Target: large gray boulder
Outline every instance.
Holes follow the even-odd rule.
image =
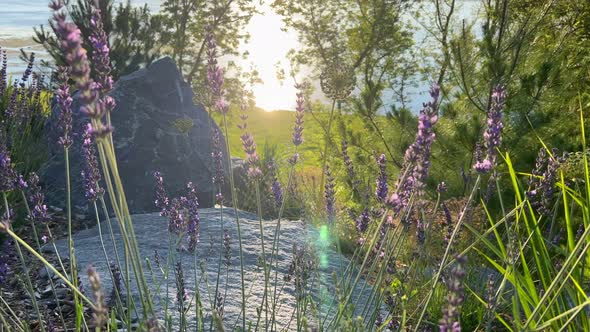
[[[171,58],[167,57],[155,62],[146,68],[120,78],[116,83],[111,93],[117,104],[112,116],[112,123],[115,129],[113,134],[119,169],[131,213],[139,213],[155,211],[154,202],[154,180],[152,175],[155,170],[159,170],[163,175],[171,196],[178,196],[184,189],[187,182],[192,181],[197,187],[201,206],[206,207],[212,206],[215,191],[212,183],[212,173],[210,129],[218,127],[201,105],[194,105],[192,89],[183,79],[177,67]],[[49,140],[49,150],[50,158],[41,171],[41,178],[47,191],[47,198],[51,205],[65,206],[65,168],[62,148],[55,143],[60,134],[57,122],[59,115],[59,107],[54,107],[53,113],[46,127]],[[88,119],[77,111],[79,106],[78,99],[74,95],[74,143],[70,152],[72,191],[72,204],[77,212],[89,215],[80,174],[82,163],[81,152],[81,131]]]

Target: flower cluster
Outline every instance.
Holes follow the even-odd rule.
[[[335,187],[334,178],[331,173],[329,166],[326,169],[326,181],[324,190],[325,206],[328,217],[329,224],[333,224],[335,217]]]
[[[17,175],[13,167],[10,155],[10,153],[4,145],[0,142],[0,192],[6,192],[10,191],[14,189],[18,179]]]
[[[153,175],[156,181],[156,196],[155,205],[160,211],[160,216],[168,216],[168,212],[170,201],[168,196],[164,187],[163,177],[159,171],[155,171]]]
[[[343,160],[346,168],[347,170],[347,174],[351,182],[353,191],[360,183],[356,176],[356,172],[351,158],[348,152],[348,142],[344,139],[341,144]]]
[[[6,50],[4,50],[0,48],[0,60],[1,64],[0,69],[0,95],[3,95],[6,88],[7,76],[7,57]]]
[[[113,79],[111,74],[110,53],[109,41],[103,25],[100,9],[93,7],[90,23],[91,33],[89,39],[92,45],[93,52],[92,57],[96,79],[94,83],[93,88],[98,92],[97,109],[101,110],[102,114],[111,113],[114,109],[116,104],[113,98],[107,95],[113,89]]]
[[[244,132],[240,137],[246,157],[246,162],[248,166],[247,172],[250,177],[255,180],[259,180],[262,176],[262,172],[259,166],[259,158],[256,151],[256,144],[253,135],[247,132],[247,120],[248,116],[246,112],[247,110],[247,105],[243,102],[240,108],[241,108],[241,114],[242,124],[237,126]]]
[[[303,126],[303,122],[305,111],[305,99],[303,90],[305,85],[299,84],[295,86],[298,91],[296,94],[295,124],[293,130],[293,136],[292,141],[296,148],[303,143],[303,135],[302,135],[304,127]]]
[[[313,271],[317,268],[318,264],[317,259],[314,255],[313,251],[307,246],[300,248],[295,244],[293,246],[293,258],[287,269],[287,271],[283,278],[285,281],[289,282],[293,281],[295,286],[295,294],[298,299],[305,297],[305,292],[308,281],[312,276]]]
[[[189,241],[188,250],[193,253],[199,240],[199,229],[200,217],[198,209],[199,206],[197,196],[197,192],[195,187],[193,183],[189,182],[187,185],[188,192],[187,197],[182,197],[181,200],[183,204],[186,208],[188,212],[187,228],[187,232],[189,239]]]
[[[223,198],[221,191],[224,183],[223,154],[221,144],[221,135],[218,129],[216,127],[213,131],[212,140],[212,151],[211,153],[213,161],[214,167],[213,184],[217,186],[218,191],[217,198],[217,203],[221,205]]]
[[[81,174],[84,184],[86,198],[90,201],[93,202],[104,194],[104,189],[100,187],[99,183],[101,179],[101,175],[98,166],[98,161],[96,157],[96,150],[94,144],[94,139],[92,135],[92,126],[88,123],[83,134],[82,153],[84,161],[84,166]]]
[[[181,262],[180,261],[176,263],[175,269],[177,292],[176,297],[178,304],[179,314],[184,315],[186,307],[188,304],[189,298],[188,293],[185,286],[185,281]]]
[[[31,173],[28,183],[29,187],[29,196],[28,198],[32,208],[31,207],[29,218],[35,222],[44,223],[48,222],[50,218],[48,214],[46,205],[44,203],[44,196],[39,185],[39,176],[35,173]]]
[[[505,89],[502,85],[495,86],[492,96],[491,105],[487,115],[486,130],[483,136],[484,140],[484,145],[486,149],[486,155],[484,159],[479,158],[473,166],[476,171],[480,173],[487,173],[496,165],[497,153],[496,149],[501,145],[501,133],[503,128],[502,117],[502,112],[505,104],[506,96]]]
[[[59,144],[66,148],[70,147],[72,143],[71,130],[72,132],[72,102],[73,100],[70,94],[68,81],[69,79],[67,67],[58,67],[58,79],[59,85],[56,94],[56,99],[60,109],[59,127],[62,129],[62,135],[59,139]]]
[[[355,221],[357,230],[361,233],[365,233],[368,228],[368,227],[370,220],[369,210],[366,207],[363,211]]]
[[[205,37],[207,58],[207,76],[211,98],[211,102],[216,111],[222,114],[226,114],[229,110],[229,105],[224,98],[225,93],[223,89],[224,77],[223,69],[219,66],[217,58],[217,45],[212,32],[208,31]]]
[[[231,262],[231,238],[227,229],[224,229],[223,246],[224,244],[224,265],[229,266]]]
[[[271,189],[271,191],[273,195],[275,203],[275,205],[277,208],[281,206],[283,199],[283,192],[276,173],[276,166],[274,161],[270,161],[268,164],[268,168],[270,176],[272,180]]]
[[[375,193],[376,197],[379,202],[383,202],[386,200],[388,193],[387,177],[386,168],[386,159],[385,154],[382,154],[376,159],[379,170],[379,174],[376,181],[376,189]]]
[[[462,285],[462,281],[465,275],[464,267],[466,260],[464,256],[458,256],[456,259],[456,264],[451,272],[451,275],[447,282],[447,287],[449,291],[447,297],[446,306],[443,310],[443,318],[439,321],[440,331],[443,332],[460,332],[461,328],[459,320],[460,316],[460,307],[464,300],[464,290]]]
[[[59,45],[64,55],[65,60],[69,67],[69,73],[72,79],[77,83],[77,87],[80,92],[80,99],[82,104],[80,111],[93,119],[92,124],[92,134],[102,138],[112,131],[112,126],[102,123],[102,119],[107,109],[105,103],[97,103],[99,96],[99,92],[96,85],[90,77],[90,63],[87,56],[87,52],[82,46],[81,32],[74,23],[68,22],[67,23],[63,0],[52,0],[49,6],[53,11],[53,20],[51,23],[53,29],[58,37]]]
[[[552,156],[549,156],[545,148],[541,148],[537,156],[535,167],[532,172],[532,176],[529,181],[529,189],[526,193],[528,199],[532,202],[532,206],[536,208],[543,215],[549,215],[554,201],[555,187],[555,183],[557,180],[558,170],[561,165],[565,161],[565,157],[557,157],[558,149],[552,149]]]
[[[173,233],[179,235],[183,230],[185,224],[184,217],[182,209],[183,208],[181,200],[177,198],[173,198],[171,201],[167,211],[167,213],[169,220],[169,225],[168,229],[170,233]]]
[[[415,141],[408,148],[405,153],[404,160],[405,167],[402,170],[396,184],[396,190],[389,199],[389,203],[397,213],[407,206],[410,198],[413,193],[420,195],[423,193],[423,189],[430,165],[431,148],[435,138],[434,127],[438,120],[438,102],[440,91],[440,87],[434,83],[430,90],[431,101],[423,104],[423,108],[420,112],[418,130]]]

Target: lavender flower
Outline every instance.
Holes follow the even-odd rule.
[[[304,85],[299,85],[299,84],[295,86],[298,91],[296,95],[296,105],[295,120],[295,124],[293,130],[293,137],[292,139],[293,143],[296,147],[303,143],[303,137],[302,135],[304,127],[303,126],[303,122],[305,111],[305,101],[303,89],[304,89]]]
[[[93,50],[92,58],[97,79],[94,83],[93,88],[98,91],[97,108],[100,109],[103,115],[114,110],[116,103],[113,98],[106,94],[113,89],[113,79],[111,75],[110,52],[108,37],[104,29],[100,9],[93,6],[90,24],[91,30],[90,40]]]
[[[549,156],[543,147],[539,152],[536,160],[536,164],[535,168],[532,172],[532,176],[529,181],[529,189],[526,194],[534,208],[537,208],[542,215],[549,215],[554,201],[553,199],[555,194],[555,182],[557,181],[558,171],[561,164],[565,161],[565,157],[557,157],[558,150],[553,148],[552,153],[553,156]]]
[[[110,52],[108,37],[104,29],[101,14],[101,10],[93,6],[92,10],[92,14],[90,22],[91,34],[89,39],[92,45],[93,51],[92,58],[95,69],[97,80],[95,83],[101,93],[106,94],[112,89],[113,84],[113,80],[111,75]]]
[[[0,143],[0,192],[7,192],[12,190],[15,188],[15,184],[17,180],[17,176],[12,164],[10,153],[2,143]]]
[[[487,119],[487,127],[484,135],[484,145],[486,149],[486,157],[482,160],[477,160],[473,167],[478,173],[487,173],[496,165],[497,153],[496,149],[501,145],[501,133],[503,128],[502,117],[502,113],[504,106],[506,97],[505,88],[499,84],[495,88],[492,94],[491,106],[488,112]]]
[[[247,172],[249,176],[255,180],[259,180],[262,176],[262,172],[259,166],[259,158],[256,152],[256,146],[253,135],[247,132],[247,120],[248,116],[246,112],[247,106],[244,101],[241,106],[241,112],[240,116],[242,120],[242,124],[237,126],[244,132],[240,136],[245,154],[246,154],[246,163],[248,166]]]
[[[406,207],[412,194],[423,195],[423,189],[430,165],[431,147],[435,138],[433,127],[438,122],[438,100],[440,92],[440,87],[434,83],[430,90],[431,101],[423,104],[423,108],[420,112],[418,127],[415,142],[411,144],[405,152],[404,161],[405,166],[402,170],[396,184],[396,192],[390,197],[389,202],[395,212],[397,213]]]
[[[64,55],[66,62],[69,65],[71,78],[76,82],[79,91],[82,104],[80,111],[93,119],[92,134],[98,137],[104,137],[112,131],[112,126],[102,123],[102,118],[107,110],[105,103],[97,103],[100,94],[90,76],[90,64],[87,56],[87,52],[82,46],[81,32],[74,23],[66,22],[66,15],[63,9],[64,5],[63,0],[52,0],[49,6],[54,12],[51,24],[58,38],[59,45]]]
[[[222,292],[218,292],[215,301],[215,309],[219,317],[222,318],[224,314],[224,298],[221,293]]]
[[[185,286],[185,281],[184,279],[182,265],[180,261],[176,263],[175,271],[176,273],[176,279],[177,293],[176,297],[178,304],[179,314],[183,315],[185,311],[187,303],[186,303],[189,299],[188,293]]]
[[[44,203],[44,196],[39,185],[39,176],[35,173],[31,173],[30,177],[28,182],[30,190],[29,197],[29,201],[32,207],[30,213],[29,218],[35,222],[44,223],[48,222],[50,218],[49,218],[46,205]]]
[[[259,180],[262,175],[262,173],[258,166],[259,162],[259,158],[256,151],[256,145],[254,139],[252,135],[248,133],[244,133],[241,135],[241,139],[244,151],[246,155],[246,162],[248,165],[248,175],[255,180]]]
[[[357,230],[361,233],[365,233],[368,228],[368,227],[370,220],[369,209],[365,208],[358,218],[355,221]]]
[[[178,198],[173,198],[168,209],[167,213],[169,220],[169,232],[179,234],[183,231],[185,223],[184,221],[184,217],[181,210],[182,208],[181,200],[177,199]]]
[[[183,199],[183,204],[186,208],[188,212],[187,232],[189,237],[189,241],[188,250],[193,253],[199,240],[199,228],[200,218],[198,208],[199,207],[196,188],[191,181],[187,185],[188,192],[187,197]]]
[[[419,217],[416,224],[416,236],[419,244],[424,244],[425,238],[425,226],[421,216]]]
[[[375,193],[376,197],[379,202],[383,202],[386,200],[388,193],[387,177],[386,170],[386,159],[385,154],[381,154],[377,159],[377,163],[379,168],[379,173],[378,177],[376,181],[376,189]]]
[[[7,74],[7,57],[6,50],[4,50],[0,48],[0,60],[2,64],[0,68],[0,95],[4,95],[4,92],[6,88]]]
[[[276,166],[274,162],[275,161],[269,161],[268,166],[269,172],[272,179],[271,190],[272,193],[275,201],[275,205],[276,207],[280,207],[282,203],[283,199],[283,192],[280,184],[277,177],[276,170]]]
[[[111,306],[115,303],[117,296],[121,296],[122,292],[122,277],[121,272],[118,265],[113,263],[110,264],[110,269],[113,280],[113,286],[109,299],[109,303]]]
[[[85,191],[85,197],[91,202],[93,202],[104,194],[104,189],[100,187],[99,183],[101,179],[101,175],[98,166],[98,162],[96,156],[96,152],[94,144],[94,139],[92,133],[92,126],[88,123],[84,131],[82,147],[82,153],[84,160],[84,166],[81,175],[84,183]]]
[[[353,164],[352,160],[348,153],[348,142],[344,139],[341,144],[342,150],[343,160],[346,167],[348,176],[351,182],[353,190],[359,186],[360,182],[357,178],[355,170]]]
[[[458,256],[456,259],[456,264],[451,273],[451,275],[447,283],[448,293],[446,306],[443,310],[443,317],[439,323],[441,332],[460,332],[461,328],[459,320],[460,316],[460,307],[464,300],[464,292],[462,284],[462,280],[465,275],[465,271],[463,267],[466,262],[465,256]]]
[[[62,129],[62,135],[57,142],[65,148],[69,148],[73,142],[70,134],[72,129],[72,98],[69,91],[67,67],[58,67],[58,76],[59,86],[56,93],[56,99],[60,109],[59,127]]]
[[[223,246],[224,244],[224,265],[229,266],[231,262],[231,240],[228,229],[224,229]]]
[[[211,155],[213,160],[214,168],[214,174],[212,180],[214,185],[217,185],[218,193],[216,194],[216,198],[217,204],[223,204],[223,196],[221,192],[224,182],[223,154],[221,146],[221,135],[218,129],[215,128],[212,135],[212,150]]]
[[[225,93],[223,88],[224,80],[224,74],[223,69],[219,66],[217,58],[217,45],[212,32],[208,31],[205,38],[207,58],[207,77],[209,85],[209,89],[211,94],[213,107],[221,114],[226,114],[229,110],[229,106],[224,97]]]
[[[170,201],[168,196],[164,187],[163,178],[160,171],[154,172],[154,177],[156,181],[156,198],[155,202],[156,207],[160,210],[160,216],[169,216],[169,209]]]
[[[326,166],[326,179],[324,195],[325,201],[325,205],[328,216],[328,220],[330,224],[333,224],[335,216],[335,189],[334,178],[331,173],[329,166]]]

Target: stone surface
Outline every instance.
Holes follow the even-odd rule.
[[[212,169],[210,143],[210,127],[218,128],[202,106],[194,104],[192,91],[189,85],[185,83],[172,59],[166,57],[155,62],[146,68],[120,78],[116,83],[111,95],[118,102],[111,119],[115,129],[113,134],[120,173],[131,213],[154,212],[154,181],[152,175],[154,170],[160,170],[165,178],[166,185],[173,197],[184,192],[186,182],[191,181],[196,184],[201,206],[205,207],[212,206],[214,190],[211,180],[212,176]],[[55,143],[60,134],[57,124],[59,108],[55,107],[46,127],[48,140],[50,159],[41,169],[41,179],[47,191],[46,196],[50,205],[65,206],[65,171],[63,149]],[[88,214],[87,204],[84,197],[81,176],[81,131],[88,119],[77,111],[77,98],[74,96],[74,144],[71,148],[70,155],[72,187],[72,203],[76,211]]]
[[[341,256],[327,245],[325,237],[318,230],[299,221],[282,221],[278,255],[278,290],[279,297],[276,315],[278,323],[277,330],[296,330],[296,321],[293,317],[296,300],[294,282],[284,282],[284,277],[293,259],[293,246],[303,247],[305,243],[311,244],[318,267],[310,276],[309,283],[313,282],[312,295],[320,306],[320,318],[332,317],[337,307],[334,275],[340,275],[340,263],[345,269],[350,261]],[[157,249],[162,265],[166,266],[166,260],[170,253],[175,261],[181,260],[189,297],[193,297],[195,293],[195,257],[188,252],[169,251],[167,225],[167,220],[157,214],[142,214],[132,216],[136,236],[141,256],[150,260],[154,273],[150,273],[144,262],[144,268],[151,292],[156,295],[156,306],[161,314],[163,305],[168,301],[169,312],[174,318],[174,324],[178,324],[175,279],[173,269],[167,286],[162,274],[156,266],[154,254]],[[211,313],[209,298],[213,298],[220,250],[222,251],[220,209],[201,209],[200,238],[196,253],[197,265],[202,266],[212,293],[209,293],[200,268],[198,268],[198,288],[203,301],[205,320],[209,322]],[[244,266],[247,295],[247,321],[256,324],[256,310],[262,301],[264,290],[264,274],[259,262],[262,252],[259,220],[249,213],[239,212],[243,249]],[[224,225],[231,236],[231,262],[228,273],[223,265],[220,290],[225,296],[225,313],[223,319],[226,330],[231,331],[240,317],[241,299],[240,265],[236,221],[232,210],[226,208],[223,215]],[[80,270],[85,271],[89,264],[93,264],[101,276],[105,294],[111,294],[112,284],[101,246],[98,227],[78,232],[74,237],[77,262]],[[353,294],[352,301],[362,308],[371,291],[371,287],[361,279]],[[276,225],[276,221],[262,221],[267,255],[270,251]],[[115,255],[106,222],[102,222],[101,227],[107,255],[113,259]],[[115,236],[119,253],[124,252],[115,219],[111,221],[115,230]],[[66,240],[60,240],[56,244],[61,254],[66,257],[68,253]],[[189,314],[189,324],[194,330],[195,318],[193,305]],[[317,317],[309,312],[306,316],[312,325],[317,325]],[[81,273],[83,285],[87,285],[87,276]],[[274,281],[275,271],[273,266],[270,274]],[[132,285],[132,293],[137,296],[137,289]],[[265,324],[263,315],[260,324]]]

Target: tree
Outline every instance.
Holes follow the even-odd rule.
[[[206,81],[205,35],[209,28],[214,34],[219,47],[219,54],[237,56],[239,45],[247,41],[249,36],[245,29],[251,18],[256,12],[256,5],[254,0],[166,0],[162,5],[161,15],[164,23],[164,30],[162,34],[162,44],[167,45],[172,56],[177,63],[187,82],[191,83],[195,92],[204,91],[202,84]]]
[[[157,15],[152,15],[147,5],[139,8],[132,6],[130,2],[116,6],[113,0],[98,1],[105,31],[109,37],[110,43],[110,52],[114,78],[133,72],[159,58],[161,54],[161,47],[158,41],[160,32],[162,28],[162,19]],[[94,0],[79,0],[68,5],[68,11],[73,21],[81,30],[84,40],[84,48],[88,50],[88,56],[92,55],[92,45],[89,41],[91,9]],[[53,28],[46,29],[44,25],[34,28],[34,41],[42,45],[52,58],[54,65],[59,66],[66,64],[59,49]],[[46,67],[51,65],[45,62]]]

